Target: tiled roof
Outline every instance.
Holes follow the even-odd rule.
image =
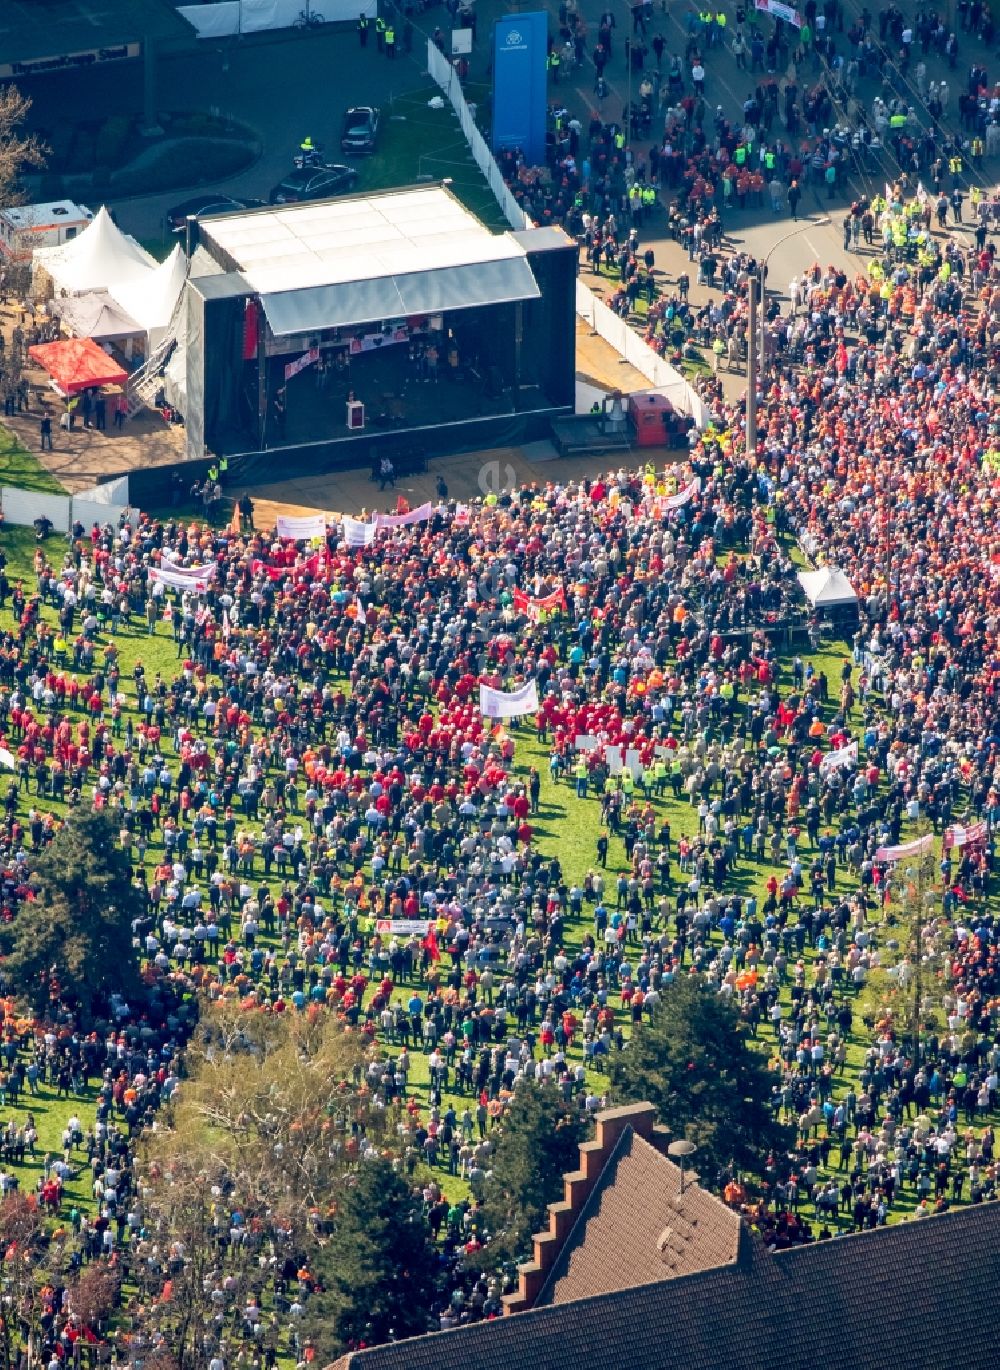
[[[336,1370],[578,1370],[595,1362],[613,1369],[638,1365],[644,1370],[754,1370],[772,1364],[790,1370],[989,1370],[1000,1363],[1000,1354],[988,1329],[989,1313],[1000,1285],[1000,1203],[957,1209],[942,1216],[792,1249],[773,1256],[757,1245],[734,1265],[572,1303],[557,1304],[493,1321],[347,1355],[336,1363]]]
[[[535,1304],[561,1304],[714,1268],[737,1260],[742,1224],[738,1215],[688,1177],[682,1194],[680,1168],[630,1128],[625,1131],[587,1201]]]

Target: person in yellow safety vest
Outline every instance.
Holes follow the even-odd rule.
[[[985,145],[983,139],[977,135],[971,140],[970,149],[970,154],[973,159],[977,160],[981,159],[985,151]]]
[[[982,189],[977,185],[973,185],[970,192],[970,199],[972,207],[974,213],[977,212],[980,203],[982,199]]]
[[[208,480],[214,485],[218,479],[218,469],[215,463],[213,461],[208,470]]]
[[[713,363],[713,373],[718,374],[720,367],[722,357],[726,351],[726,346],[720,337],[716,336],[712,343]]]
[[[369,22],[368,18],[363,12],[359,16],[357,25],[360,45],[361,48],[367,48]]]
[[[549,65],[554,85],[559,83],[559,72],[561,61],[558,51],[554,49],[549,56]]]
[[[646,211],[652,210],[656,206],[657,200],[657,195],[655,190],[652,186],[643,187],[642,194],[642,200],[643,206]]]
[[[958,177],[962,175],[963,167],[962,157],[958,156],[954,156],[949,159],[949,170],[956,182]]]
[[[219,481],[220,485],[224,482],[228,472],[228,458],[224,456],[219,458],[218,466],[219,470]]]
[[[897,112],[890,116],[890,130],[901,130],[906,126],[907,120],[906,114]]]
[[[574,767],[574,776],[576,787],[576,794],[578,798],[586,798],[587,793],[588,771],[588,766],[586,761],[581,754]]]
[[[386,26],[384,38],[387,55],[393,60],[395,57],[395,29],[391,23]]]
[[[380,15],[375,20],[375,26],[377,49],[379,53],[383,53],[385,49],[384,39],[386,26],[384,21]]]
[[[615,145],[617,151],[623,151],[625,146],[625,140],[624,133],[620,130],[615,133],[614,139]]]
[[[317,150],[310,136],[308,136],[300,143],[300,149],[304,154],[309,154]]]

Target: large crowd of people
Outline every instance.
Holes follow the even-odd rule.
[[[40,1024],[9,1022],[11,1100],[40,1076],[73,1091],[98,1078],[101,1107],[45,1166],[43,1201],[59,1208],[60,1165],[92,1167],[97,1219],[77,1214],[87,1256],[143,1250],[142,1207],[132,1191],[128,1139],[176,1087],[184,1023],[172,986],[278,1013],[324,1003],[381,1048],[369,1080],[379,1098],[411,1102],[404,1151],[456,1274],[442,1326],[495,1312],[498,1286],[465,1272],[461,1255],[481,1240],[475,1208],[505,1107],[522,1076],[547,1080],[584,1111],[601,1105],[605,1064],[677,974],[699,973],[735,1002],[779,1072],[773,1108],[798,1123],[797,1149],[766,1160],[768,1189],[749,1211],[776,1245],[887,1221],[902,1202],[919,1215],[996,1194],[998,927],[986,899],[998,813],[995,645],[1000,554],[991,520],[1000,417],[991,381],[998,345],[992,256],[955,254],[938,234],[907,236],[924,211],[902,198],[876,207],[886,271],[849,281],[821,270],[795,286],[791,316],[776,318],[756,453],[743,450],[740,414],[707,385],[713,419],[679,467],[527,488],[381,533],[370,547],[347,547],[339,523],[313,545],[179,520],[76,529],[64,556],[38,550],[34,583],[0,581],[0,602],[13,611],[0,650],[0,741],[16,758],[1,832],[5,917],[30,917],[28,870],[58,822],[53,801],[111,809],[148,910],[136,936],[165,997],[142,1025],[123,1015],[106,1042],[51,1039]],[[944,969],[917,1059],[899,1019],[862,1016],[857,996],[887,948],[882,919],[913,874],[879,856],[923,822],[933,831],[983,819],[984,840],[935,852],[935,902],[921,930],[924,954]],[[837,675],[813,661],[818,625],[804,620],[790,539],[843,568],[859,594],[859,618]],[[537,832],[550,784],[594,840],[591,866],[575,870]],[[479,711],[480,683],[510,691],[533,679],[541,699],[537,718],[497,726]],[[170,635],[177,669],[147,674],[142,641]],[[204,567],[190,589],[165,589],[157,571]],[[418,1105],[410,1084],[412,1054],[425,1055],[430,1088]],[[31,1145],[29,1119],[14,1124],[7,1155]],[[846,1073],[848,1042],[867,1048],[862,1070]],[[859,751],[845,764],[823,764],[854,741]]]
[[[368,1082],[375,1100],[406,1104],[401,1151],[451,1275],[441,1327],[498,1314],[502,1282],[477,1276],[464,1257],[486,1239],[477,1211],[503,1115],[522,1078],[544,1081],[584,1113],[602,1106],[607,1064],[679,975],[697,974],[734,1003],[775,1068],[774,1113],[795,1123],[795,1147],[763,1160],[763,1186],[707,1175],[776,1247],[997,1197],[1000,929],[989,898],[1000,798],[998,692],[1000,545],[994,522],[1000,454],[1000,282],[990,241],[1000,199],[969,193],[965,168],[1000,139],[996,97],[977,64],[961,103],[962,134],[933,136],[912,110],[912,87],[943,111],[950,93],[927,78],[925,57],[955,57],[952,34],[926,15],[911,31],[895,9],[846,29],[840,5],[808,0],[794,52],[782,32],[695,14],[682,57],[641,23],[628,38],[638,104],[622,121],[605,118],[604,75],[623,41],[603,20],[594,45],[567,0],[562,68],[594,55],[596,111],[588,127],[556,105],[547,167],[501,166],[533,220],[562,222],[580,239],[588,266],[619,276],[613,307],[628,315],[642,299],[647,341],[674,359],[692,342],[733,366],[745,355],[750,255],[722,249],[722,223],[744,207],[795,213],[804,186],[839,195],[846,166],[875,187],[843,212],[845,246],[869,248],[855,275],[819,265],[789,285],[790,310],[772,307],[765,332],[757,450],[746,451],[741,410],[704,381],[711,420],[679,465],[524,488],[382,532],[366,547],[347,546],[340,523],[308,545],[250,527],[142,517],[40,544],[32,578],[0,573],[0,744],[14,759],[0,830],[0,916],[31,918],[31,869],[69,807],[95,805],[113,813],[146,907],[134,933],[154,989],[140,1016],[120,1002],[102,1034],[24,1018],[13,996],[2,1004],[0,1192],[32,1180],[40,1203],[74,1233],[74,1261],[113,1261],[151,1299],[171,1272],[145,1222],[131,1143],[182,1083],[183,1048],[199,1002],[236,1001],[248,1012],[295,1013],[321,1005],[372,1042]],[[288,1258],[270,1312],[220,1316],[216,1370],[242,1334],[262,1365],[282,1350],[306,1358],[297,1322],[310,1291]],[[859,601],[835,668],[797,586],[798,551],[843,569]],[[888,960],[900,992],[912,987],[915,959],[895,956],[902,907],[927,887],[915,938],[930,975],[916,1040],[909,1018],[863,994]],[[667,289],[642,236],[665,210],[665,233],[686,247],[691,274],[720,293],[695,307],[686,271]],[[737,118],[711,106],[711,56],[725,42],[755,85]],[[79,1100],[59,1151],[39,1157],[32,1101],[40,1088]],[[534,680],[538,715],[497,725],[479,709],[480,684],[511,692]],[[72,1307],[53,1292],[43,1349],[61,1363],[83,1332]],[[923,830],[934,835],[931,860],[885,855]],[[983,36],[989,12],[962,0],[960,32]],[[176,666],[147,670],[143,644],[168,640]],[[557,821],[587,835],[590,861],[560,846]],[[857,83],[879,74],[884,88],[870,109],[859,104]],[[94,1202],[66,1202],[62,1185],[83,1175]],[[882,194],[885,147],[905,174]],[[225,1260],[215,1290],[228,1311]],[[969,202],[970,233],[951,234]]]

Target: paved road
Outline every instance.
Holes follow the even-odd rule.
[[[376,53],[373,41],[363,53],[351,28],[332,28],[202,43],[185,52],[161,59],[160,108],[216,108],[252,125],[261,135],[264,153],[256,166],[219,186],[231,193],[263,196],[289,167],[291,154],[305,132],[334,143],[342,109],[349,103],[368,100],[388,104],[392,96],[427,86],[419,34],[413,55],[391,63]],[[40,120],[52,122],[82,104],[97,118],[117,109],[141,109],[141,69],[132,65],[104,69],[105,79],[95,90],[93,77],[64,73],[30,79],[25,86],[35,99]],[[614,114],[629,92],[621,40],[632,28],[628,0],[577,0],[593,44],[599,15],[609,6],[617,19],[615,54],[606,72],[612,91],[604,115]],[[729,49],[715,46],[708,57],[707,97],[733,118],[758,77],[739,71]],[[829,229],[817,228],[790,241],[776,257],[774,277],[786,279],[817,257],[834,261],[840,245],[839,215]],[[165,209],[184,195],[177,191],[115,204],[121,224],[144,239],[160,236]],[[656,0],[647,40],[659,31],[666,39],[667,53],[684,51],[689,0]],[[472,57],[472,80],[489,78],[489,36],[494,18],[515,6],[500,0],[477,0],[478,38]],[[588,63],[551,92],[585,119],[592,105],[593,67]],[[954,120],[959,87],[974,57],[987,61],[996,54],[983,54],[964,36],[957,70],[949,73],[942,59],[928,59],[928,79],[948,75],[952,86],[951,116]],[[784,234],[787,222],[752,222],[745,232],[748,246],[759,254]],[[444,5],[434,5],[415,21],[425,33],[450,24]],[[548,8],[557,27],[560,0],[531,0]],[[845,0],[846,24],[861,10],[860,0]],[[876,172],[858,185],[870,193],[882,185]],[[735,26],[735,0],[725,0],[730,36]],[[877,88],[869,81],[859,92],[869,103]],[[798,75],[803,88],[817,77],[808,69]],[[913,12],[914,0],[902,0],[901,9]],[[733,227],[738,229],[740,216],[733,214]]]
[[[354,103],[380,102],[386,108],[393,97],[428,85],[422,53],[408,57],[401,52],[393,63],[378,55],[373,41],[361,52],[357,35],[347,28],[331,28],[204,43],[195,51],[160,58],[160,109],[215,109],[255,128],[262,138],[263,155],[252,168],[218,185],[231,194],[265,198],[270,188],[290,169],[293,152],[307,133],[336,153],[343,109]],[[43,125],[86,99],[89,117],[99,118],[123,109],[138,111],[142,108],[141,71],[136,63],[104,71],[115,73],[96,91],[72,72],[32,79],[25,87],[36,102],[35,116]],[[122,228],[147,241],[161,236],[165,210],[187,196],[185,191],[177,191],[112,203]]]

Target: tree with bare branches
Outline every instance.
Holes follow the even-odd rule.
[[[48,150],[35,135],[25,135],[22,129],[32,101],[13,86],[4,84],[0,89],[0,207],[22,203],[25,196],[20,185],[20,178],[26,168],[43,167]]]
[[[281,1217],[298,1238],[315,1216],[325,1214],[345,1171],[355,1163],[361,1151],[393,1145],[399,1112],[373,1104],[366,1073],[372,1049],[367,1040],[321,1008],[304,1014],[271,1016],[222,1007],[208,1018],[201,1052],[193,1057],[191,1082],[183,1088],[175,1115],[175,1126],[201,1135],[213,1161],[240,1178],[247,1190]]]
[[[38,1325],[38,1291],[44,1276],[47,1239],[44,1220],[35,1196],[15,1193],[6,1196],[0,1203],[0,1340],[0,1370],[12,1370],[19,1364],[20,1350],[25,1344],[31,1345]]]
[[[165,1117],[143,1145],[140,1191],[143,1234],[135,1249],[133,1272],[140,1294],[131,1316],[142,1357],[152,1354],[170,1370],[194,1370],[218,1351],[227,1360],[296,1333],[285,1316],[305,1284],[300,1271],[315,1262],[335,1231],[338,1208],[361,1165],[398,1147],[399,1110],[374,1097],[366,1078],[373,1047],[326,1010],[278,1016],[244,1012],[239,1006],[219,1005],[203,1017],[199,1042],[192,1052],[190,1072]]]

